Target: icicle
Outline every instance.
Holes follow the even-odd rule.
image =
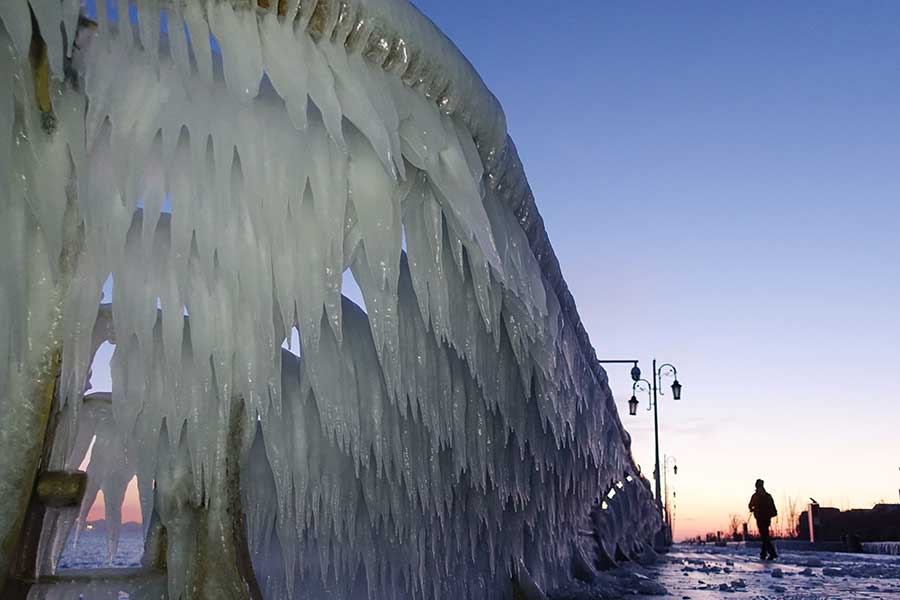
[[[190,35],[190,45],[194,55],[199,76],[203,81],[212,82],[213,78],[212,71],[212,54],[209,37],[210,33],[209,27],[204,17],[200,2],[187,2],[184,7],[182,14]]]
[[[66,37],[67,44],[65,49],[66,57],[71,58],[73,49],[75,45],[81,6],[81,0],[62,0],[62,19]]]
[[[320,48],[331,69],[335,76],[335,92],[340,103],[343,114],[368,140],[387,172],[397,177],[397,165],[394,160],[394,149],[399,147],[399,141],[394,143],[393,138],[397,137],[399,121],[396,111],[391,104],[383,98],[385,94],[371,78],[367,67],[360,56],[348,56],[344,48],[324,43]],[[382,107],[383,114],[379,114],[376,104]]]
[[[307,51],[305,40],[296,38],[292,21],[288,20],[280,21],[275,13],[269,13],[260,19],[260,37],[266,72],[279,95],[285,100],[287,109],[294,127],[300,130],[306,129],[308,121],[307,114],[308,91],[306,70],[296,68],[297,63],[301,63]]]
[[[47,45],[48,60],[51,72],[57,80],[61,81],[63,77],[63,61],[65,54],[63,43],[61,26],[63,18],[61,1],[57,0],[29,0],[33,12],[37,21],[42,37]],[[20,0],[12,0],[16,2]]]
[[[174,10],[166,10],[167,28],[170,54],[181,77],[185,86],[190,85],[190,80],[192,76],[192,68],[190,60],[188,41],[186,31],[186,25],[180,13]]]
[[[396,293],[401,247],[400,202],[389,177],[377,160],[370,145],[360,135],[350,137],[352,158],[349,173],[349,195],[358,220],[364,252],[359,253],[353,268],[354,276],[364,295],[380,360],[393,390],[397,370],[397,356]]]
[[[222,50],[225,81],[230,91],[242,102],[249,102],[257,95],[263,72],[263,60],[255,12],[251,10],[236,9],[228,2],[209,4],[209,19],[211,31],[218,41]]]
[[[4,33],[0,31],[0,90],[0,142],[0,165],[4,166],[0,171],[0,194],[8,194],[8,187],[12,173],[10,157],[13,143],[12,137],[15,117],[14,88],[15,67],[16,63],[9,39]]]
[[[159,57],[160,27],[160,8],[156,2],[146,3],[140,2],[137,4],[138,16],[138,23],[141,45],[144,52],[148,57],[154,69],[158,67]]]
[[[0,18],[3,22],[6,31],[11,38],[19,60],[24,62],[28,54],[32,36],[32,24],[28,0],[9,0],[0,3]]]

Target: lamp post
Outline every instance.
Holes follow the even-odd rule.
[[[664,489],[665,507],[664,511],[666,523],[669,525],[669,535],[672,536],[672,522],[671,511],[669,501],[669,492],[667,484],[667,476],[670,460],[673,467],[673,474],[677,476],[678,469],[676,456],[664,456],[663,467],[663,483]]]
[[[636,415],[638,403],[636,395],[639,384],[643,383],[647,385],[650,405],[648,411],[652,409],[654,413],[655,461],[655,469],[654,473],[656,498],[659,512],[664,514],[663,507],[661,484],[659,441],[658,414],[658,395],[665,395],[664,391],[657,386],[664,376],[670,374],[675,378],[671,386],[673,400],[680,400],[682,387],[677,378],[677,370],[672,364],[666,363],[657,368],[657,360],[653,359],[653,383],[644,379],[636,379],[633,384],[633,394],[629,402],[629,411],[630,415]]]

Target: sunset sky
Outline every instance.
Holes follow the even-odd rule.
[[[896,398],[900,327],[900,176],[900,34],[900,2],[737,3],[716,2],[506,2],[422,0],[415,2],[463,51],[501,102],[564,273],[599,357],[637,358],[649,378],[652,358],[676,364],[684,390],[681,402],[660,401],[662,452],[676,456],[680,473],[668,481],[677,494],[676,539],[726,527],[730,513],[744,517],[755,478],[763,477],[779,505],[787,497],[841,507],[867,507],[879,501],[897,502],[900,485],[900,401]],[[626,415],[631,386],[627,367],[611,367],[610,381],[645,474],[652,473],[652,417],[643,394],[638,417]],[[140,518],[131,494],[125,519]]]

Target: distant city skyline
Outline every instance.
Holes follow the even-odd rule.
[[[711,1],[548,4],[532,0],[517,3],[421,0],[416,3],[463,51],[501,102],[563,272],[599,356],[639,359],[647,376],[653,358],[677,365],[684,399],[660,401],[661,452],[677,457],[680,472],[668,480],[677,493],[676,539],[725,529],[732,513],[744,517],[755,478],[764,478],[779,507],[787,496],[839,507],[870,507],[879,501],[897,502],[900,408],[892,375],[900,360],[900,236],[900,185],[897,162],[900,152],[899,3],[724,3]],[[648,479],[653,473],[652,421],[643,395],[638,417],[627,416],[631,385],[627,367],[607,369],[623,422],[632,434],[634,454]],[[123,518],[139,517],[134,492],[129,492]]]

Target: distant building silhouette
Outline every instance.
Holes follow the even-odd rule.
[[[798,526],[798,539],[819,542],[833,542],[846,541],[854,538],[858,541],[900,541],[900,504],[878,504],[870,509],[853,509],[844,511],[831,507],[823,507],[816,504],[810,504],[808,509],[800,514]]]

